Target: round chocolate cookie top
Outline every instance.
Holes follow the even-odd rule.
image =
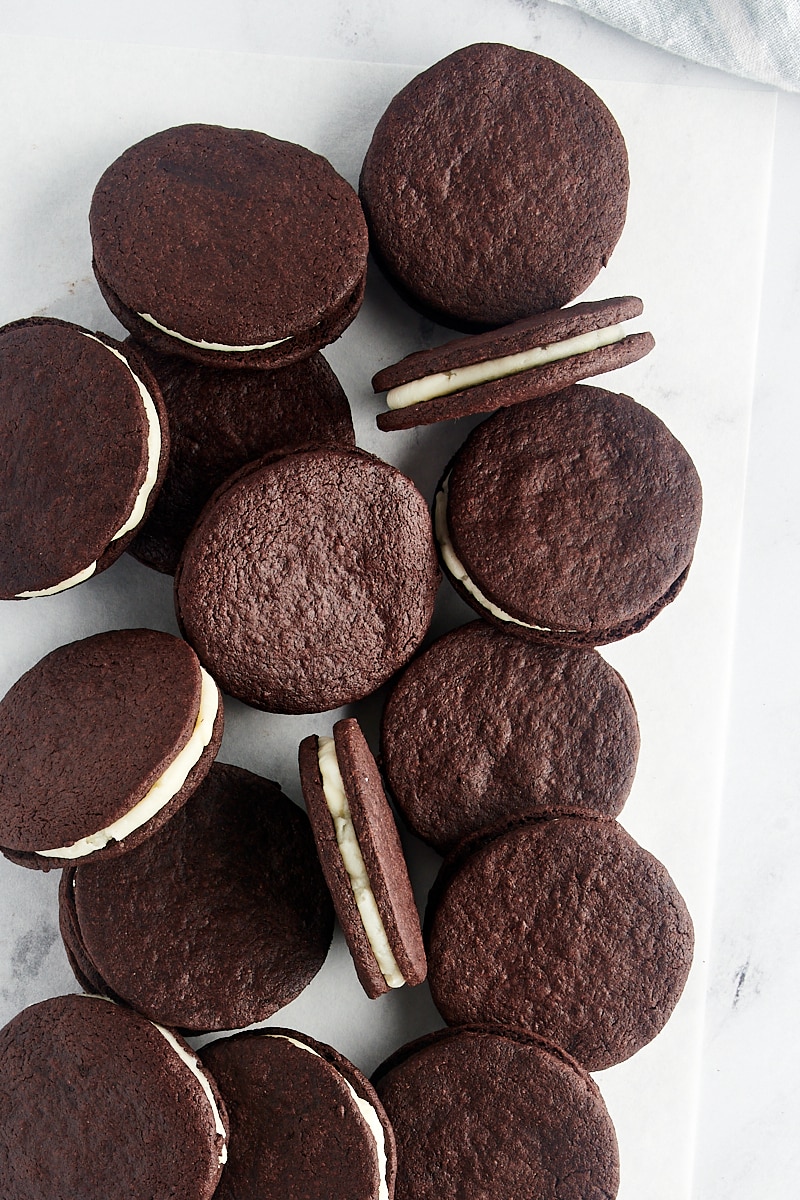
[[[599,1090],[587,1072],[559,1048],[523,1031],[486,1026],[439,1031],[399,1049],[372,1077],[395,1133],[399,1158],[395,1200],[437,1200],[445,1194],[463,1200],[482,1200],[486,1197],[534,1197],[538,1200],[613,1200],[619,1187],[619,1159],[615,1131]]]
[[[356,720],[349,717],[334,724],[332,740],[311,735],[302,741],[299,750],[300,777],[307,808],[324,874],[359,978],[368,996],[373,999],[394,987],[420,984],[426,976],[426,962],[418,913],[399,836],[375,760]]]
[[[60,891],[61,932],[76,965],[78,977],[162,1024],[192,1032],[240,1028],[265,1019],[300,994],[325,961],[333,930],[333,910],[320,869],[307,816],[274,783],[233,766],[216,763],[186,804],[156,835],[110,863],[87,863],[63,872]]]
[[[142,349],[143,355],[161,387],[170,427],[170,456],[165,480],[150,516],[138,532],[130,551],[145,564],[167,573],[175,572],[184,542],[204,506],[216,488],[244,464],[279,449],[291,450],[312,444],[354,446],[354,434],[348,401],[334,372],[320,353],[274,372],[245,368],[235,371],[199,365],[183,357]]]
[[[628,187],[627,151],[616,122],[598,96],[569,70],[547,58],[502,44],[477,44],[460,49],[417,76],[394,98],[377,125],[361,171],[360,190],[375,257],[408,301],[443,324],[466,329],[501,325],[562,305],[585,290],[608,260],[625,222]]]
[[[394,1136],[373,1087],[355,1066],[332,1048],[293,1030],[269,1028],[222,1038],[203,1047],[202,1057],[218,1084],[231,1119],[231,1153],[216,1196],[220,1200],[327,1200],[344,1195],[350,1200],[392,1200],[396,1162]]]
[[[628,1058],[661,1031],[679,998],[692,963],[693,924],[682,898],[664,866],[636,843],[613,819],[560,815],[524,824],[486,841],[464,846],[445,861],[431,894],[425,919],[430,983],[434,1002],[449,1025],[488,1021],[526,1029],[556,1042],[590,1071],[605,1068]]]
[[[185,636],[222,687],[232,695],[267,711],[302,713],[332,709],[369,695],[409,659],[428,629],[439,579],[429,513],[415,485],[395,468],[361,450],[321,449],[299,452],[248,466],[215,493],[188,539],[176,575],[176,611]]]
[[[0,850],[16,863],[46,870],[90,855],[105,858],[136,845],[166,821],[189,796],[210,767],[222,735],[222,704],[217,689],[186,642],[166,633],[144,629],[104,632],[53,650],[21,677],[0,702]]]
[[[176,1037],[133,1012],[99,998],[70,995],[44,1001],[24,1010],[0,1031],[0,1153],[4,1200],[40,1200],[44,1197],[70,1197],[85,1200],[129,1200],[133,1197],[168,1197],[178,1200],[211,1200],[227,1154],[227,1117],[215,1086],[190,1048]]]
[[[394,685],[384,709],[381,730],[381,760],[389,789],[407,822],[417,835],[444,854],[464,837],[515,815],[531,814],[558,807],[589,809],[614,816],[621,810],[632,785],[639,751],[639,728],[631,697],[620,675],[594,650],[545,646],[514,637],[478,620],[446,634],[410,663]]]
[[[366,273],[367,233],[356,193],[327,160],[303,147],[254,131],[191,123],[156,133],[125,151],[103,174],[94,192],[89,216],[96,276],[111,309],[134,335],[158,349],[216,365],[274,367],[296,361],[337,337],[354,316],[361,301]]]
[[[689,570],[700,523],[702,500],[700,480],[689,454],[659,418],[629,397],[579,384],[553,395],[496,413],[475,429],[451,462],[436,498],[436,530],[448,576],[464,599],[484,617],[518,636],[570,645],[600,645],[642,630],[679,591]]]
[[[165,471],[169,447],[167,423],[157,385],[139,357],[115,341],[52,318],[31,318],[0,328],[0,438],[4,447],[0,468],[0,599],[13,599],[59,592],[106,568],[124,551],[153,503]]]

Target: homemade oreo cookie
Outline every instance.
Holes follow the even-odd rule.
[[[415,985],[425,980],[426,964],[418,914],[400,840],[375,761],[355,719],[343,719],[334,725],[332,738],[307,737],[298,748],[301,783],[323,871],[362,986],[371,999],[404,984]]]
[[[435,527],[444,569],[459,593],[482,617],[518,636],[568,645],[602,645],[643,629],[679,592],[689,572],[701,517],[702,487],[690,455],[659,418],[629,397],[586,385],[577,386],[495,413],[474,430],[448,466],[435,498]]]
[[[622,367],[646,355],[655,344],[651,333],[626,331],[624,323],[640,315],[644,307],[636,297],[619,297],[603,301],[587,302],[522,320],[498,330],[462,338],[428,350],[417,352],[378,372],[372,381],[374,392],[386,391],[387,412],[377,414],[377,425],[383,430],[401,429],[498,409],[556,392],[583,379]]]
[[[143,348],[141,352],[161,388],[170,428],[170,456],[164,483],[150,515],[139,531],[130,548],[132,554],[147,565],[170,574],[175,571],[184,542],[204,506],[216,488],[244,464],[280,448],[288,450],[312,444],[354,446],[354,433],[348,401],[332,369],[320,353],[277,371],[246,369],[233,371],[199,365],[176,355],[165,355]]]
[[[502,820],[566,805],[616,816],[622,808],[633,781],[639,750],[639,725],[628,689],[618,674],[595,650],[544,646],[517,638],[479,620],[443,635],[410,663],[390,691],[381,722],[381,764],[392,796],[412,831],[444,854],[466,836]]]
[[[360,450],[326,448],[267,458],[244,468],[216,492],[189,536],[175,578],[176,612],[185,636],[224,691],[256,707],[275,712],[308,713],[336,708],[371,694],[412,656],[429,626],[439,578],[429,512],[413,482],[387,463]]]
[[[331,1047],[295,1031],[269,1028],[220,1039],[205,1046],[201,1056],[217,1081],[231,1119],[231,1153],[216,1194],[217,1200],[324,1200],[345,1196],[350,1200],[393,1200],[396,1165],[394,1134],[372,1085],[353,1064]]]
[[[68,323],[50,318],[30,318],[0,328],[0,435],[4,448],[0,472],[0,507],[4,513],[0,541],[0,599],[44,596],[70,588],[111,565],[126,548],[152,506],[166,468],[169,445],[167,422],[158,388],[144,363],[126,346]]]
[[[79,1197],[83,1200],[130,1200],[134,1197],[168,1197],[178,1200],[211,1200],[227,1156],[227,1116],[216,1086],[192,1050],[175,1035],[135,1013],[99,998],[70,995],[44,1001],[24,1010],[0,1031],[0,1156],[3,1200],[36,1200]]]
[[[223,711],[219,691],[187,643],[169,634],[144,628],[104,632],[53,650],[20,678],[0,701],[0,851],[17,864],[47,870],[90,857],[105,858],[139,844],[183,805],[210,767],[222,737]]]
[[[110,309],[138,339],[163,352],[180,354],[208,365],[276,368],[298,360],[336,339],[356,315],[363,297],[366,275],[367,233],[357,195],[326,159],[301,146],[255,131],[192,123],[158,132],[125,151],[101,176],[91,201],[90,224],[96,278]]]
[[[499,44],[478,44],[461,48],[417,76],[393,99],[377,125],[361,171],[360,192],[370,232],[370,247],[389,279],[412,305],[444,324],[467,330],[498,326],[564,305],[585,290],[608,260],[624,226],[629,182],[626,146],[614,118],[593,90],[559,63],[530,52]]]
[[[657,1035],[670,1016],[680,996],[691,966],[694,940],[692,922],[683,899],[664,866],[611,819],[563,814],[518,825],[494,837],[476,835],[447,858],[430,894],[425,924],[431,994],[442,1016],[451,1025],[490,1022],[528,1030],[552,1040],[592,1072],[625,1060]]]
[[[73,967],[84,988],[122,1000],[155,1021],[190,1032],[235,1029],[263,1020],[298,996],[325,961],[333,930],[333,909],[318,862],[309,822],[302,810],[283,795],[278,785],[234,766],[215,763],[184,807],[145,843],[108,863],[88,863],[63,871],[59,894],[61,931]]]
[[[613,1200],[619,1187],[619,1155],[613,1125],[597,1086],[585,1070],[559,1048],[522,1031],[488,1026],[439,1031],[402,1047],[374,1072],[373,1081],[395,1131],[398,1159],[396,1200],[439,1200],[444,1194],[464,1200],[483,1200],[487,1197],[534,1197],[538,1200]]]

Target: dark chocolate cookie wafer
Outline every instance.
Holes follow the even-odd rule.
[[[348,401],[335,374],[320,353],[276,372],[243,368],[237,371],[202,366],[182,357],[141,350],[162,391],[170,429],[170,456],[165,480],[152,512],[132,543],[131,552],[145,564],[170,574],[175,571],[184,543],[201,510],[216,488],[246,463],[278,449],[294,449],[312,444],[354,446],[354,434]]]
[[[398,1153],[397,1200],[439,1200],[444,1195],[473,1200],[496,1197],[544,1200],[614,1200],[619,1184],[619,1158],[614,1128],[598,1088],[587,1072],[562,1050],[540,1038],[515,1030],[486,1026],[441,1031],[404,1046],[380,1066],[372,1079],[394,1128]]]
[[[553,395],[498,412],[474,430],[449,465],[435,498],[436,532],[446,573],[464,599],[484,618],[519,636],[566,645],[602,645],[641,630],[676,596],[688,575],[700,522],[702,501],[700,480],[689,454],[659,418],[629,397],[579,384]]]
[[[362,299],[366,276],[367,233],[356,193],[327,160],[305,148],[255,131],[192,124],[161,131],[127,149],[103,174],[92,197],[90,220],[95,273],[106,301],[120,321],[140,340],[165,353],[177,353],[210,366],[273,368],[295,362],[334,340],[354,318]]]
[[[187,643],[171,635],[145,628],[103,633],[54,649],[15,683],[0,703],[0,850],[15,863],[41,869],[67,865],[87,857],[106,858],[137,845],[158,828],[188,799],[211,765],[222,737],[223,711],[219,691]]]
[[[263,1029],[216,1040],[204,1048],[201,1056],[218,1083],[231,1119],[231,1154],[216,1195],[219,1200],[324,1200],[346,1196],[348,1200],[393,1200],[396,1163],[393,1132],[373,1087],[357,1068],[333,1048],[294,1030]]]
[[[616,816],[621,809],[633,783],[639,748],[638,722],[630,694],[617,672],[593,649],[548,647],[508,635],[478,620],[446,634],[410,663],[394,685],[382,715],[381,762],[392,795],[413,832],[444,854],[465,836],[510,817],[566,805]]]
[[[626,147],[615,120],[595,93],[565,67],[547,58],[503,44],[479,44],[460,49],[414,78],[392,101],[377,125],[361,171],[360,192],[370,231],[371,246],[384,271],[410,303],[447,325],[466,329],[497,326],[561,306],[582,292],[606,264],[623,228],[627,208],[628,172]]]
[[[232,695],[267,711],[303,713],[332,709],[369,695],[407,662],[423,638],[430,621],[439,577],[429,515],[424,500],[410,480],[385,462],[359,450],[318,449],[283,456],[249,465],[215,493],[188,539],[176,575],[176,611],[185,636],[222,687]]]
[[[333,738],[306,737],[299,748],[300,779],[322,867],[362,986],[372,999],[392,988],[421,983],[427,972],[418,914],[398,833],[373,756],[355,719],[344,719],[333,725]]]
[[[628,1058],[662,1030],[681,994],[693,957],[693,927],[685,903],[664,866],[610,819],[565,814],[523,824],[482,843],[479,838],[457,850],[445,863],[431,893],[425,921],[431,991],[437,1007],[449,1025],[487,1021],[527,1029],[557,1042],[589,1071],[605,1068]]]
[[[629,332],[623,323],[642,314],[642,302],[635,297],[618,297],[610,300],[583,303],[521,320],[496,331],[470,336],[406,356],[401,362],[380,371],[372,380],[374,392],[385,391],[388,410],[375,418],[381,430],[394,430],[495,410],[555,392],[582,380],[622,367],[646,355],[656,343],[649,332]]]
[[[282,794],[278,785],[237,767],[215,763],[188,802],[154,837],[110,863],[89,863],[64,871],[60,886],[61,932],[81,982],[129,1004],[155,1021],[190,1032],[240,1028],[267,1018],[298,995],[323,965],[333,931],[333,911],[305,813]]]
[[[54,318],[31,318],[0,328],[0,513],[0,599],[47,595],[67,589],[110,566],[125,549],[151,509],[166,469],[169,446],[168,428],[159,390],[147,367],[133,351],[108,338]]]
[[[213,1080],[186,1043],[135,1013],[99,998],[70,995],[47,1000],[24,1010],[0,1031],[0,1157],[3,1200],[79,1200],[130,1200],[134,1197],[169,1197],[173,1200],[211,1200],[227,1156],[227,1116]]]

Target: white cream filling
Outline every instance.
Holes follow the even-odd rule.
[[[216,1132],[223,1138],[223,1145],[218,1157],[219,1164],[224,1165],[227,1160],[227,1133],[208,1078],[196,1056],[189,1052],[181,1046],[171,1032],[155,1022],[151,1022],[159,1031],[200,1083],[213,1112]]]
[[[161,427],[156,407],[145,385],[132,369],[123,354],[89,333],[82,334],[95,341],[117,357],[129,370],[137,386],[143,404],[148,426],[148,436],[147,440],[148,462],[145,478],[140,488],[128,519],[112,537],[111,542],[116,541],[138,525],[143,518],[148,500],[157,480],[161,450]],[[47,589],[20,592],[16,598],[37,598],[56,594],[83,582],[94,574],[97,566],[96,561],[71,577]]]
[[[536,367],[587,353],[599,348],[619,342],[628,335],[624,325],[620,323],[543,346],[434,374],[412,381],[389,390],[386,396],[387,406],[391,409],[402,409],[422,402],[476,386],[486,382],[521,373]]]
[[[508,614],[490,601],[473,582],[454,550],[447,525],[447,511],[449,476],[447,476],[436,494],[434,510],[435,535],[440,548],[445,565],[453,577],[463,586],[482,608],[504,622],[543,632],[555,632],[547,627],[526,623]]]
[[[104,829],[80,839],[70,846],[37,851],[43,857],[71,859],[81,858],[105,846],[111,841],[121,841],[143,825],[165,807],[183,786],[191,770],[200,759],[211,738],[219,704],[219,692],[211,676],[201,667],[201,691],[199,711],[192,733],[185,745],[143,798],[121,817]]]
[[[182,1047],[172,1033],[158,1023],[150,1021],[151,1025],[160,1032],[170,1046],[178,1055],[182,1062],[186,1065],[199,1081],[213,1113],[216,1132],[223,1138],[223,1146],[219,1156],[219,1165],[224,1165],[227,1160],[227,1133],[215,1098],[209,1080],[196,1056]],[[84,993],[84,998],[101,1000],[116,1005],[115,1001],[106,996],[92,993]]]
[[[175,338],[185,343],[201,349],[223,352],[239,353],[269,349],[291,339],[291,335],[261,344],[243,345],[230,345],[198,339],[194,339],[166,327],[148,313],[136,313],[139,318],[149,323],[168,336]]]
[[[334,824],[337,843],[369,945],[387,985],[392,988],[402,987],[405,981],[391,949],[370,884],[367,871],[352,820],[350,809],[339,767],[333,738],[318,737],[318,757],[324,797]]]
[[[374,1106],[367,1100],[359,1095],[346,1077],[338,1072],[352,1095],[364,1119],[375,1142],[376,1152],[379,1166],[380,1180],[378,1200],[388,1200],[387,1170],[388,1166],[385,1145],[385,1137],[384,1130]],[[302,1042],[287,1035],[266,1032],[266,1036],[281,1038],[317,1057],[322,1057],[313,1048]]]

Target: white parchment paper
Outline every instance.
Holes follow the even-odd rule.
[[[683,593],[646,631],[603,652],[623,674],[637,703],[643,749],[635,785],[621,821],[667,865],[687,899],[698,933],[695,965],[681,1003],[663,1033],[630,1061],[596,1076],[617,1126],[622,1154],[622,1200],[675,1200],[688,1196],[720,800],[739,543],[775,99],[769,93],[594,82],[620,123],[630,151],[632,185],[627,226],[608,267],[586,295],[640,294],[657,347],[649,357],[599,382],[632,395],[658,413],[691,451],[704,484],[705,509],[695,562]],[[0,324],[37,313],[58,316],[117,336],[124,333],[106,309],[92,277],[87,215],[93,185],[109,162],[134,141],[166,126],[194,120],[255,128],[302,143],[325,155],[354,185],[373,127],[391,97],[417,68],[53,40],[0,39]],[[373,271],[362,313],[327,354],[351,400],[358,443],[410,473],[428,498],[446,460],[474,421],[385,435],[376,430],[370,376],[401,355],[451,335],[411,313]],[[176,631],[170,581],[126,557],[104,574],[59,597],[0,605],[0,694],[52,647],[103,629],[142,625]],[[369,1072],[396,1046],[441,1024],[425,985],[368,1002],[358,985],[339,932],[328,960],[312,986],[273,1020],[329,1041]],[[77,989],[57,935],[57,876],[22,870],[0,859],[0,1024],[37,999]],[[275,779],[300,803],[295,750],[307,732],[327,733],[338,714],[277,718],[229,700],[221,757]],[[438,857],[409,836],[405,841],[420,908],[438,865]],[[431,636],[473,617],[444,584]],[[383,695],[353,707],[374,744]]]

